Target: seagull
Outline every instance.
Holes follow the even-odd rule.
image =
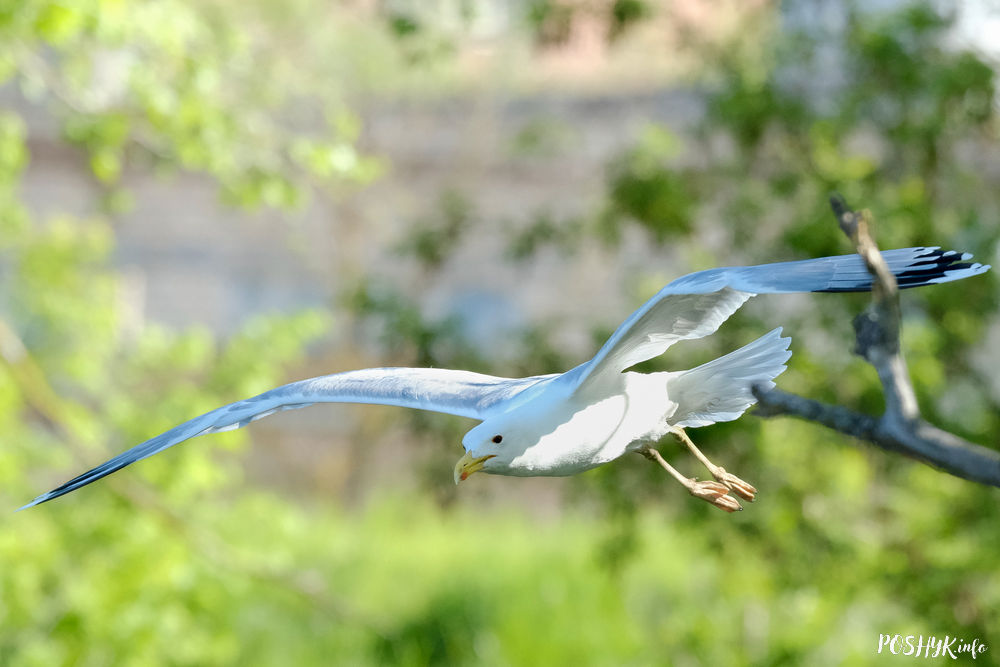
[[[780,327],[731,353],[689,370],[645,373],[627,370],[637,363],[659,356],[676,342],[709,336],[751,297],[761,294],[871,291],[872,279],[860,257],[856,254],[742,267],[713,268],[685,275],[671,282],[629,316],[591,359],[564,373],[505,379],[463,370],[432,368],[373,368],[343,372],[294,382],[205,413],[137,445],[24,505],[24,509],[62,496],[193,437],[236,429],[279,411],[306,407],[318,403],[355,403],[397,406],[457,415],[481,421],[463,436],[464,454],[453,467],[456,484],[477,472],[513,476],[565,476],[577,474],[635,451],[662,466],[693,495],[729,512],[742,509],[734,495],[753,502],[757,489],[703,456],[684,430],[737,419],[755,402],[751,389],[755,384],[770,389],[792,354]],[[930,247],[915,247],[881,252],[901,289],[959,280],[986,272],[991,266],[969,261],[972,255]],[[665,461],[656,446],[668,433],[678,438],[711,473],[713,480],[687,478]]]

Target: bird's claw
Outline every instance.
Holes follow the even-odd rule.
[[[661,465],[664,469],[687,489],[692,496],[702,499],[727,512],[733,512],[743,510],[738,501],[728,494],[732,487],[725,482],[731,478],[730,483],[741,490],[737,491],[743,498],[745,492],[752,501],[756,489],[717,466],[710,468],[718,481],[698,481],[692,478],[687,478],[665,461],[655,448],[649,447],[639,451],[647,458]],[[719,473],[727,477],[723,479],[718,479]]]
[[[691,480],[687,486],[688,490],[691,495],[704,500],[725,511],[730,512],[741,511],[742,508],[736,499],[727,494],[730,489],[726,484],[715,481],[699,481]]]
[[[749,483],[730,473],[720,466],[714,464],[704,455],[687,435],[683,428],[678,427],[672,430],[674,436],[680,440],[711,473],[717,482],[725,488],[727,492],[731,491],[745,500],[753,502],[757,493],[757,489]],[[723,501],[727,507],[720,505],[714,501],[710,501],[728,511],[734,511],[741,508],[735,499],[729,498],[736,508],[731,510],[729,501]],[[696,495],[692,489],[692,495]]]
[[[734,493],[748,502],[754,502],[757,491],[755,487],[733,474],[728,472],[722,467],[716,466],[712,473],[716,480],[725,486]]]

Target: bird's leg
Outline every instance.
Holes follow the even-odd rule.
[[[657,462],[685,487],[691,495],[709,502],[715,506],[728,512],[734,512],[742,509],[737,500],[728,494],[729,487],[719,482],[711,481],[699,481],[686,477],[665,461],[658,451],[652,447],[647,447],[639,451],[649,460]]]
[[[671,433],[688,447],[688,448],[708,469],[716,480],[742,498],[752,503],[755,499],[757,489],[745,481],[730,473],[720,466],[714,464],[699,450],[681,427],[671,428]]]

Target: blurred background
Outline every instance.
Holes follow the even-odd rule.
[[[851,253],[827,206],[831,189],[873,212],[880,246],[944,245],[1000,265],[1000,122],[996,89],[1000,17],[993,2],[649,0],[159,0],[5,0],[0,7],[0,503],[9,510],[126,448],[205,411],[295,379],[368,366],[443,366],[510,376],[563,371],[590,357],[623,318],[670,279],[696,269]],[[1000,649],[999,493],[800,421],[754,417],[691,431],[708,456],[759,487],[758,502],[731,516],[691,498],[658,468],[635,456],[570,479],[474,478],[456,489],[451,472],[471,420],[384,407],[318,406],[186,443],[61,500],[0,519],[0,665],[454,664],[825,665],[878,663],[879,634],[951,635]],[[996,270],[980,278],[904,293],[904,348],[927,419],[975,442],[995,447],[1000,429],[1000,318]],[[883,408],[876,373],[853,355],[851,319],[867,303],[863,294],[758,298],[709,339],[677,346],[641,370],[690,368],[783,325],[795,352],[779,387],[874,414]],[[665,456],[689,475],[703,473],[669,440]]]

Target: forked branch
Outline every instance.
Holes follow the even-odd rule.
[[[831,204],[841,228],[851,239],[873,278],[872,303],[854,322],[857,345],[855,351],[876,369],[885,394],[885,412],[879,417],[867,415],[839,406],[824,403],[772,388],[768,389],[756,384],[752,389],[760,405],[754,414],[766,417],[784,415],[794,416],[821,424],[839,432],[867,441],[883,449],[911,457],[963,479],[1000,487],[1000,452],[972,443],[932,425],[922,419],[900,345],[900,311],[897,281],[882,257],[871,235],[869,212],[851,211],[841,197],[834,195]]]

